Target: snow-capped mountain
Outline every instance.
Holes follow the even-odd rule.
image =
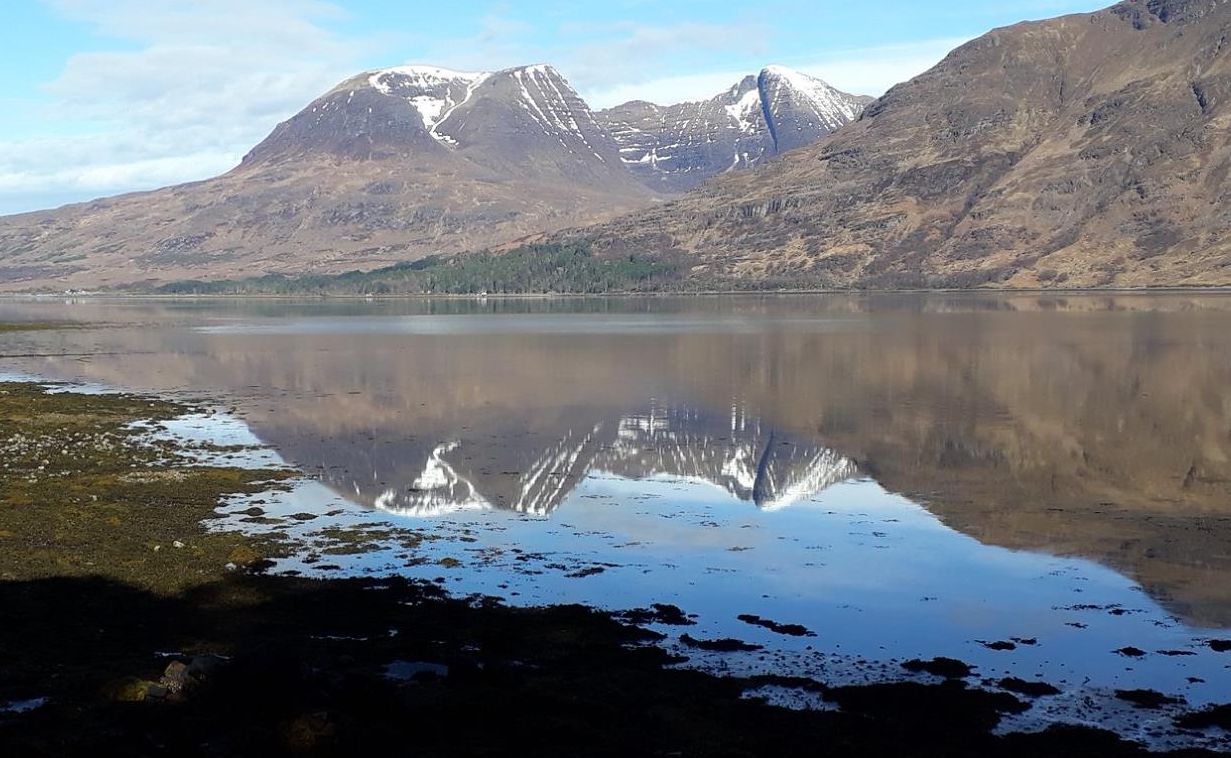
[[[664,107],[637,102],[597,115],[554,67],[540,64],[489,72],[464,72],[418,65],[367,71],[343,81],[278,126],[229,173],[204,181],[0,219],[0,287],[93,287],[246,277],[274,273],[334,273],[412,261],[428,255],[479,250],[529,236],[592,223],[653,204],[659,195],[688,188],[721,171],[753,165],[783,149],[809,141],[857,115],[860,102],[802,74],[771,67],[710,101]]]
[[[788,150],[806,145],[856,119],[870,99],[841,92],[819,79],[782,66],[769,66],[756,75],[749,75],[728,90],[708,100],[664,106],[636,100],[598,113],[599,120],[609,129],[619,145],[622,160],[639,179],[656,190],[672,192],[686,190],[719,173],[749,167]]]
[[[347,80],[282,125],[243,160],[247,164],[277,161],[311,152],[324,152],[349,158],[374,159],[404,156],[457,164],[452,170],[474,169],[520,180],[541,178],[636,194],[645,193],[624,170],[616,142],[565,78],[551,66],[539,64],[491,72],[462,72],[431,66],[405,66],[366,72]]]
[[[762,159],[811,142],[858,117],[867,99],[843,93],[818,79],[782,66],[770,66],[709,100],[662,106],[638,100],[595,114],[563,76],[551,66],[540,64],[490,72],[462,72],[431,66],[403,66],[367,72],[347,80],[282,124],[244,159],[246,164],[319,151],[366,159],[448,151],[499,171],[543,171],[622,185],[629,171],[654,189],[676,192],[722,171],[753,166]]]
[[[379,160],[415,154],[429,156],[442,153],[431,131],[447,104],[464,100],[476,76],[429,67],[405,67],[363,73],[341,83],[291,118],[277,126],[269,136],[244,157],[243,167],[298,159],[315,154],[329,154],[337,157],[364,160]]]

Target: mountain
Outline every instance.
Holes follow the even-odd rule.
[[[620,145],[620,155],[631,171],[648,186],[663,192],[685,191],[722,172],[755,166],[780,153],[809,144],[857,118],[871,98],[848,95],[811,76],[780,66],[769,66],[756,75],[750,75],[721,94],[707,100],[663,106],[643,101],[629,102],[595,114]]]
[[[558,71],[544,64],[489,72],[459,72],[431,66],[406,66],[366,72],[344,81],[281,124],[233,170],[215,179],[0,219],[0,289],[85,288],[255,277],[271,273],[329,274],[413,261],[432,254],[473,251],[533,235],[595,222],[651,205],[659,194],[682,190],[729,169],[755,165],[766,157],[810,141],[853,118],[863,102],[791,70],[773,66],[710,101],[663,107],[639,103],[595,114]]]
[[[869,105],[860,120],[812,145],[754,171],[725,175],[678,200],[575,234],[593,241],[599,253],[658,252],[690,255],[695,277],[714,281],[881,287],[1231,285],[1231,5],[1223,0],[1128,0],[1105,10],[997,29],[951,52],[940,64]]]
[[[464,73],[429,67],[404,67],[364,73],[340,84],[275,129],[231,171],[215,179],[0,219],[0,283],[10,288],[36,286],[81,287],[296,271],[331,272],[375,267],[435,253],[478,249],[531,233],[578,224],[650,204],[654,194],[624,169],[617,144],[563,77],[550,66],[537,65],[489,73]]]

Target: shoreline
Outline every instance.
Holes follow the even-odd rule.
[[[742,290],[652,291],[636,291],[601,293],[508,293],[486,294],[424,293],[364,295],[310,293],[281,295],[269,294],[166,294],[130,292],[105,293],[99,292],[0,292],[0,301],[17,301],[70,299],[132,301],[149,300],[162,301],[261,300],[288,301],[356,301],[458,300],[464,301],[519,300],[565,300],[678,298],[807,296],[816,295],[866,296],[885,295],[991,295],[995,296],[1038,295],[1079,296],[1177,294],[1231,295],[1231,285],[1209,285],[1211,286],[1094,288],[971,288],[913,289],[790,289]]]

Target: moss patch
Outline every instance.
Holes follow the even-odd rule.
[[[209,533],[202,525],[226,494],[266,491],[271,481],[287,478],[288,472],[193,465],[170,444],[149,444],[141,431],[130,427],[136,421],[173,419],[191,409],[175,403],[133,395],[93,395],[51,392],[40,384],[0,382],[0,579],[21,580],[70,576],[104,576],[157,592],[176,592],[224,574],[236,549],[255,556],[247,564],[277,554],[280,548],[272,540],[258,540],[238,534]]]

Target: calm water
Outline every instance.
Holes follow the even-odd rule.
[[[1191,705],[1231,700],[1231,653],[1214,653],[1207,640],[1231,636],[1231,297],[1203,296],[975,296],[780,297],[681,300],[342,302],[0,302],[0,319],[78,320],[92,328],[0,336],[0,371],[209,398],[234,413],[226,418],[187,420],[177,432],[254,442],[312,475],[279,503],[264,497],[232,501],[214,527],[274,530],[300,539],[305,547],[278,569],[325,576],[373,572],[439,578],[456,591],[504,596],[509,602],[587,602],[613,608],[671,602],[696,615],[695,637],[735,637],[765,646],[763,651],[707,661],[734,669],[818,674],[830,679],[882,679],[905,657],[950,655],[978,665],[980,676],[1044,679],[1066,690],[1036,707],[1033,718],[1085,718],[1102,723],[1126,715],[1115,703],[1085,701],[1088,694],[1144,686],[1183,696]],[[737,620],[738,614],[803,625],[816,636],[791,637]],[[267,511],[265,525],[242,521],[252,499]],[[1123,717],[1124,729],[1147,735],[1152,718]],[[425,532],[436,539],[414,546],[405,531]],[[1128,658],[1116,650],[1132,645],[1147,654]]]

